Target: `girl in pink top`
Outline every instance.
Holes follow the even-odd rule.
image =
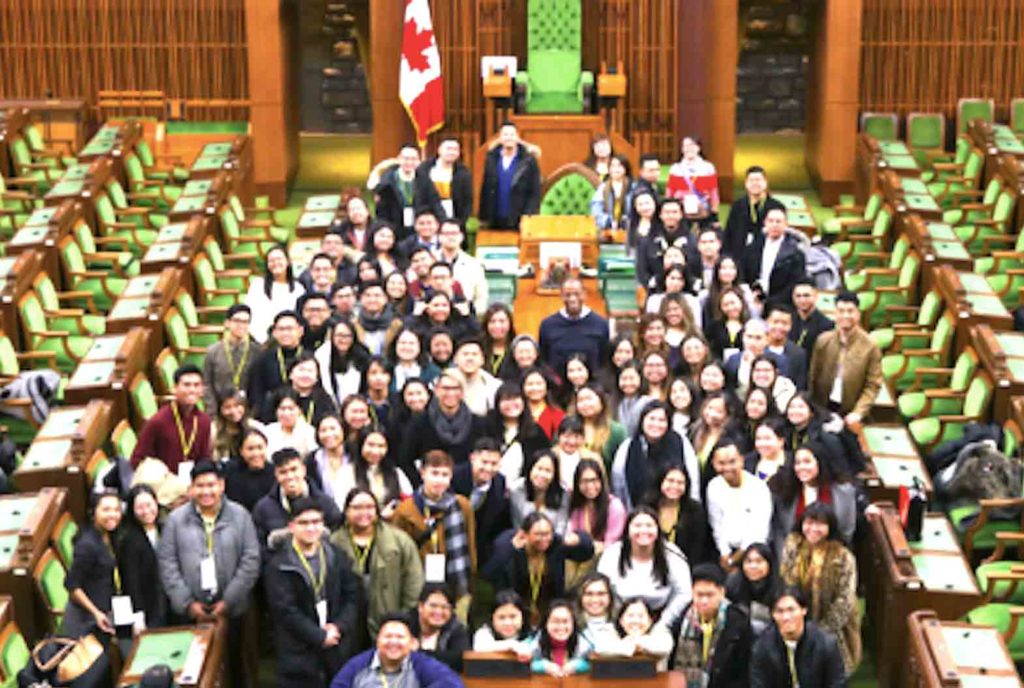
[[[605,472],[601,463],[592,459],[581,459],[574,474],[573,487],[570,503],[570,529],[575,532],[585,532],[590,535],[594,543],[595,556],[599,556],[604,551],[605,546],[620,540],[624,530],[627,513],[621,501],[609,492]]]

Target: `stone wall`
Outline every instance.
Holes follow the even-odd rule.
[[[807,77],[811,40],[808,27],[813,26],[814,3],[810,0],[793,1],[773,0],[742,0],[740,10],[740,53],[737,72],[737,133],[770,132],[804,129],[806,119]]]

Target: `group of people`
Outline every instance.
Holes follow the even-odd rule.
[[[277,685],[375,685],[411,671],[421,684],[455,679],[465,650],[510,650],[538,672],[558,677],[588,670],[588,657],[646,655],[709,686],[841,685],[861,660],[854,543],[866,504],[856,478],[864,460],[850,431],[867,417],[881,382],[878,350],[861,327],[857,296],[839,293],[833,320],[817,309],[817,294],[760,167],[747,171],[747,195],[733,204],[724,232],[714,220],[717,195],[701,196],[707,217],[693,223],[686,194],[707,188],[696,142],[688,139],[668,185],[681,193],[662,197],[647,162],[646,188],[631,196],[628,212],[638,212],[634,251],[645,304],[634,333],[587,308],[584,282],[572,276],[561,285],[562,308],[544,319],[537,338],[517,332],[511,307],[489,303],[482,266],[462,249],[469,192],[456,141],[443,141],[436,158],[420,163],[416,149],[403,148],[396,166],[379,175],[375,219],[363,199],[350,199],[345,225],[328,231],[307,270],[295,276],[285,247],[271,248],[244,301],[228,309],[223,339],[208,348],[203,368],[185,364],[175,374],[173,399],[144,424],[130,462],[135,475],[117,491],[97,493],[68,577],[68,633],[104,632],[130,644],[132,627],[222,619],[228,628],[228,664],[234,686],[252,680],[253,623],[270,624],[278,659]],[[494,182],[489,218],[534,211],[530,201],[500,199],[536,171],[512,127],[503,127],[484,184]]]

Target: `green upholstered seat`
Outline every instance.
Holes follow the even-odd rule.
[[[8,635],[3,647],[0,651],[0,666],[2,666],[4,676],[8,678],[4,682],[4,687],[11,686],[17,686],[17,675],[31,660],[30,650],[21,632],[15,629]]]
[[[844,278],[844,283],[848,290],[861,293],[865,296],[870,296],[870,294],[863,294],[867,290],[879,286],[891,286],[897,283],[900,269],[907,257],[910,247],[909,241],[902,235],[894,243],[888,260],[884,265],[868,266],[862,262],[862,269],[847,272]]]
[[[133,453],[137,443],[137,436],[131,425],[126,421],[121,421],[115,428],[112,433],[111,440],[116,453],[119,457],[129,458]]]
[[[201,320],[201,314],[190,294],[186,289],[180,289],[175,298],[175,303],[185,322],[191,339],[194,345],[206,347],[220,340],[223,335],[223,327],[210,324]],[[206,318],[212,313],[219,314],[221,323],[227,308],[212,308],[208,307],[203,309],[202,314]]]
[[[172,394],[174,385],[174,374],[179,367],[179,363],[171,348],[164,348],[158,355],[154,363],[154,368],[157,375],[158,387],[163,394]]]
[[[141,206],[158,208],[165,212],[182,196],[182,187],[173,185],[164,179],[152,179],[147,176],[143,163],[136,153],[130,153],[124,157],[125,172],[133,198]]]
[[[54,617],[55,621],[54,626],[60,629],[63,614],[69,599],[69,594],[65,586],[65,579],[66,573],[64,567],[51,550],[47,550],[37,565],[36,576],[43,601]]]
[[[957,133],[965,133],[970,122],[979,119],[983,120],[990,123],[994,121],[995,110],[994,101],[988,98],[962,98],[958,101],[957,114]]]
[[[159,407],[156,395],[151,383],[143,374],[138,374],[131,383],[129,391],[134,415],[140,421],[144,421],[150,418],[157,412]]]
[[[1015,194],[1009,189],[1005,188],[1000,191],[992,208],[991,217],[987,220],[980,220],[967,224],[962,224],[955,227],[955,232],[973,254],[981,256],[987,254],[994,248],[1008,248],[1013,245],[1015,237],[1007,237],[1008,225],[1015,210],[1016,200]]]
[[[936,173],[932,181],[927,184],[928,192],[932,194],[940,205],[948,211],[957,209],[958,205],[973,199],[979,186],[985,158],[984,152],[974,146],[970,146],[962,164],[948,163],[950,169],[946,170],[946,164],[938,163],[935,168]],[[947,220],[955,225],[958,219]]]
[[[899,139],[899,121],[897,113],[884,113],[866,112],[861,114],[861,131],[869,135],[878,140],[884,141],[895,140]]]
[[[832,248],[845,263],[855,259],[863,253],[880,250],[891,229],[893,215],[890,207],[886,205],[879,209],[874,220],[870,226],[870,233],[866,234],[844,227],[839,236],[839,240],[832,244]]]
[[[589,101],[594,81],[592,72],[582,70],[582,0],[527,0],[527,71],[518,71],[515,80],[520,109],[528,113],[582,113],[590,109]]]
[[[93,340],[92,336],[77,335],[61,330],[53,330],[37,294],[31,290],[23,296],[19,302],[18,307],[22,327],[31,351],[48,351],[53,352],[58,370],[70,374],[92,345]]]
[[[60,255],[63,267],[74,291],[89,292],[92,303],[96,309],[105,312],[109,310],[119,294],[123,291],[128,281],[126,277],[120,277],[103,270],[91,270],[86,263],[80,247],[73,237],[67,236],[60,242]],[[84,318],[98,318],[100,322],[93,325],[89,330],[94,334],[102,334],[105,330],[104,316],[84,316]]]
[[[987,592],[990,577],[994,577],[993,584],[993,598],[1013,604],[1024,605],[1024,585],[1012,580],[1000,580],[1000,574],[1009,574],[1014,568],[1020,569],[1022,565],[1019,561],[1000,560],[981,564],[976,570],[979,587],[983,593]]]
[[[988,219],[997,198],[1002,188],[1001,178],[993,177],[987,184],[979,201],[973,201],[965,195],[964,202],[943,212],[943,221],[950,225],[967,224],[980,220]]]
[[[50,277],[45,273],[41,273],[33,281],[33,288],[47,317],[48,329],[68,332],[72,334],[83,335],[103,335],[107,329],[104,315],[82,311],[72,315],[75,309],[67,310],[67,304],[61,302],[70,300],[59,295]],[[68,315],[58,314],[63,309]]]
[[[836,206],[835,210],[836,216],[826,219],[822,226],[822,233],[829,235],[838,235],[843,231],[844,225],[863,223],[868,227],[873,222],[882,206],[883,198],[881,193],[877,192],[870,195],[861,212],[857,213],[855,207]]]
[[[194,345],[190,337],[189,329],[182,315],[176,308],[172,307],[164,317],[164,329],[171,348],[182,363],[192,363],[202,366],[205,356],[205,348]]]
[[[127,250],[98,250],[103,239],[97,239],[93,233],[92,228],[84,221],[79,221],[71,228],[71,233],[81,252],[87,270],[98,270],[124,277],[131,277],[139,274],[141,265],[137,257]]]
[[[981,422],[986,420],[994,391],[994,386],[988,375],[979,373],[975,375],[967,389],[963,402],[962,413],[950,416],[936,416],[916,419],[910,422],[908,427],[911,434],[919,446],[929,448],[941,442],[957,439],[963,436],[963,430],[968,422]]]
[[[196,292],[200,304],[207,307],[218,307],[227,308],[243,299],[246,287],[244,283],[245,278],[236,270],[228,271],[222,270],[218,273],[209,257],[204,254],[198,254],[192,263]]]
[[[895,273],[894,283],[889,283],[892,273],[878,280],[868,280],[860,294],[861,308],[867,318],[869,325],[873,327],[880,326],[891,318],[890,307],[907,305],[911,303],[916,293],[916,287],[921,268],[921,260],[916,253],[908,253]]]
[[[932,160],[937,156],[941,155],[945,147],[945,131],[946,127],[945,118],[942,113],[923,113],[918,112],[908,114],[906,122],[907,126],[906,139],[909,148],[919,163],[929,167]]]
[[[540,208],[540,215],[589,215],[589,202],[596,188],[590,180],[582,174],[576,173],[570,173],[563,176],[552,184],[542,198]]]
[[[925,415],[952,415],[961,413],[964,399],[954,396],[940,396],[932,390],[927,391],[908,391],[897,398],[897,407],[901,415],[908,420]],[[965,392],[978,365],[976,355],[971,351],[965,351],[959,355],[953,368],[949,374],[948,387],[939,391],[955,393]]]
[[[922,367],[940,367],[944,365],[955,330],[955,322],[953,313],[947,313],[944,317],[940,318],[935,326],[926,349],[908,349],[904,343],[901,353],[884,355],[881,362],[883,375],[900,390],[905,389],[915,381],[915,369]],[[928,376],[924,376],[924,382],[930,385],[934,384],[934,380]]]
[[[54,544],[61,559],[64,562],[65,566],[70,568],[73,556],[74,544],[74,539],[78,532],[78,527],[74,520],[68,516],[62,518],[58,523],[58,527],[54,539]]]
[[[151,179],[163,179],[183,183],[189,180],[190,172],[188,168],[182,165],[173,165],[165,167],[160,167],[156,156],[145,139],[141,139],[136,143],[135,150],[145,168],[147,177]]]

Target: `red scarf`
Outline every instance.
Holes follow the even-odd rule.
[[[551,661],[560,666],[564,666],[567,660],[567,641],[558,641],[551,637]]]
[[[801,488],[799,492],[796,504],[795,521],[800,519],[807,505],[805,502],[805,491]],[[832,504],[830,486],[824,485],[818,488],[817,501],[826,504]]]

